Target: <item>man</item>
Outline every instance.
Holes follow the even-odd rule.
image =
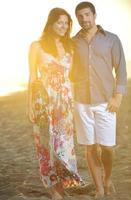
[[[70,78],[73,83],[73,88],[75,104],[75,120],[78,144],[86,145],[86,156],[88,167],[94,182],[96,189],[96,199],[103,197],[105,193],[108,195],[113,187],[111,179],[113,156],[113,147],[116,143],[116,113],[120,106],[125,89],[127,80],[126,67],[125,59],[121,43],[117,35],[104,30],[103,28],[95,23],[96,13],[94,5],[89,2],[82,2],[77,5],[75,12],[79,23],[82,29],[78,32],[74,38],[74,53],[73,66],[70,74]],[[115,69],[115,79],[111,70]]]

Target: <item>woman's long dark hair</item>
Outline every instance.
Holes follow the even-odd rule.
[[[61,36],[61,42],[62,42],[66,52],[71,52],[71,48],[72,44],[71,43],[70,34],[72,26],[72,21],[71,17],[64,9],[60,8],[55,8],[51,10],[48,16],[48,18],[46,24],[39,41],[42,47],[46,52],[51,54],[55,56],[59,56],[58,55],[55,43],[53,31],[52,27],[55,22],[59,19],[60,15],[66,15],[68,18],[68,25],[69,25],[68,29],[66,33],[62,38]]]

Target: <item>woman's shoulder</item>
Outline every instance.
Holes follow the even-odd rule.
[[[46,52],[41,46],[40,41],[33,41],[30,45],[30,52],[32,55],[37,54],[38,56],[38,53],[40,57],[44,59],[44,62],[50,63],[55,62],[57,62],[57,59],[52,55]]]
[[[38,42],[40,41],[33,41],[30,45],[29,50],[29,54],[32,55],[40,55],[42,50],[41,47],[40,43]]]
[[[30,45],[30,49],[34,50],[38,50],[36,49],[40,48],[40,44],[39,41],[33,41]]]

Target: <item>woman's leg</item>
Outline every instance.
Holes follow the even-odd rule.
[[[63,198],[63,196],[58,192],[56,188],[59,187],[55,185],[55,186],[52,187],[47,189],[48,193],[51,195],[51,199],[54,200],[62,200]]]
[[[64,191],[63,186],[61,182],[60,182],[56,184],[55,187],[56,191],[63,197],[64,195]]]

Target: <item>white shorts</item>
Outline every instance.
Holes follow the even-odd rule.
[[[106,110],[107,106],[107,103],[104,103],[96,105],[80,104],[82,103],[75,102],[74,107],[74,114],[75,124],[77,136],[77,140],[79,144],[91,145],[94,144],[100,144],[106,146],[114,146],[116,143],[116,113],[111,113]]]

